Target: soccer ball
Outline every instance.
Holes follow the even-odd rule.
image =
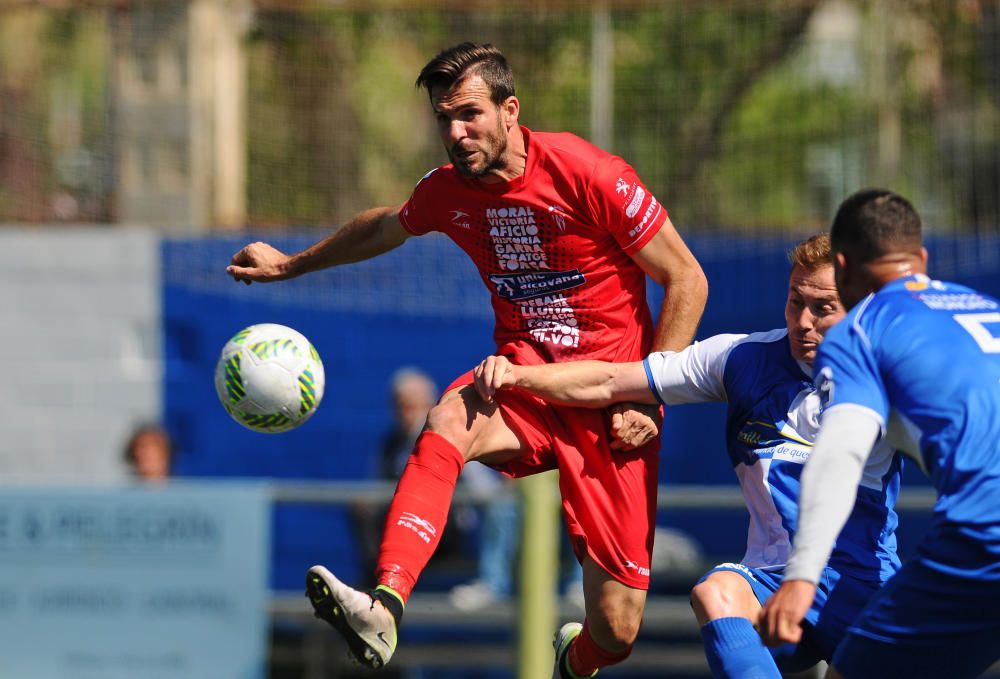
[[[216,391],[227,412],[240,424],[255,431],[267,433],[284,432],[299,426],[312,416],[322,399],[325,382],[323,365],[317,351],[301,333],[282,325],[266,323],[249,326],[235,334],[223,348],[215,370]]]

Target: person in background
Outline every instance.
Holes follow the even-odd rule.
[[[144,424],[133,430],[126,443],[124,450],[124,460],[136,478],[145,481],[155,483],[163,483],[171,476],[173,452],[172,440],[168,433],[162,426],[153,424]]]
[[[428,413],[437,401],[439,391],[433,380],[423,371],[414,367],[404,367],[397,370],[392,376],[390,383],[390,395],[394,418],[394,425],[386,434],[383,440],[379,474],[382,479],[397,480],[402,474],[414,445],[425,424]]]
[[[449,600],[457,609],[475,610],[496,602],[509,599],[513,592],[513,578],[520,539],[520,512],[517,497],[509,482],[499,473],[484,465],[472,464],[467,466],[459,480],[457,487],[479,495],[488,495],[494,499],[476,507],[469,505],[459,506],[451,513],[435,558],[456,551],[467,538],[478,537],[476,548],[477,578],[471,582],[455,586],[449,594]],[[428,413],[437,401],[438,389],[433,380],[419,368],[408,366],[396,370],[391,379],[390,386],[394,425],[387,433],[383,441],[379,478],[395,481],[402,475],[417,439],[424,427]],[[385,511],[378,511],[377,515],[367,518],[364,543],[366,562],[374,566],[378,554],[379,532],[373,524],[385,521]]]

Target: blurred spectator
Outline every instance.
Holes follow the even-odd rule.
[[[450,600],[457,608],[472,610],[509,597],[513,594],[513,572],[520,540],[520,510],[517,497],[507,479],[487,466],[478,463],[467,465],[460,476],[458,488],[479,495],[488,495],[496,498],[479,508],[462,504],[454,505],[434,561],[455,553],[468,539],[477,538],[477,577],[473,582],[457,586],[450,592]],[[391,401],[394,414],[394,426],[384,437],[379,472],[382,479],[396,481],[403,472],[415,442],[423,428],[427,414],[438,398],[437,387],[427,374],[415,367],[403,367],[395,372],[390,383]],[[369,570],[373,570],[385,511],[359,507],[354,509],[362,528],[363,557]]]
[[[411,367],[404,367],[396,371],[392,377],[390,386],[395,422],[394,427],[388,432],[383,441],[380,475],[383,479],[397,480],[405,467],[416,440],[422,430],[428,411],[437,401],[437,387],[431,378],[419,369]]]
[[[395,372],[390,381],[390,405],[393,415],[393,424],[383,437],[377,471],[379,480],[396,481],[402,473],[414,444],[425,423],[427,414],[437,399],[437,388],[432,379],[419,369],[405,366]],[[359,543],[364,572],[374,573],[378,552],[382,526],[385,520],[385,507],[367,504],[356,504],[352,509],[359,535]],[[450,539],[450,531],[446,530],[442,542]]]
[[[455,586],[448,597],[454,606],[463,610],[474,610],[511,597],[514,590],[514,572],[521,534],[521,517],[520,504],[511,480],[487,466],[479,463],[466,464],[459,481],[458,488],[464,488],[478,495],[488,495],[494,498],[482,506],[479,514],[479,537],[477,559],[477,579],[469,583]]]
[[[469,464],[463,471],[459,483],[479,494],[490,494],[495,498],[483,506],[478,554],[477,580],[452,588],[449,598],[452,605],[462,610],[475,610],[509,598],[513,595],[515,587],[516,562],[520,545],[522,513],[519,498],[513,487],[513,482],[485,465]],[[583,573],[566,532],[560,530],[560,582],[564,604],[584,611]]]
[[[153,424],[145,424],[136,428],[128,438],[124,451],[124,459],[136,478],[153,483],[163,483],[171,476],[173,450],[171,437],[163,427]]]

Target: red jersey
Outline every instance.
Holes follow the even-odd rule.
[[[496,320],[494,335],[498,354],[511,356],[514,362],[524,364],[590,359],[618,362],[641,360],[650,350],[653,323],[646,302],[645,274],[631,257],[651,239],[667,220],[667,213],[626,162],[569,133],[532,132],[522,126],[527,150],[526,171],[511,181],[491,184],[463,176],[448,164],[425,175],[399,214],[402,225],[416,236],[437,230],[451,237],[473,260],[490,292]]]

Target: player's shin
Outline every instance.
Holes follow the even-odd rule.
[[[379,555],[376,574],[380,585],[390,588],[400,596],[405,604],[417,579],[437,547],[444,529],[455,486],[464,464],[463,454],[446,439],[437,433],[425,431],[418,440],[399,482],[388,512]]]
[[[748,679],[780,679],[781,675],[772,656],[761,640],[749,619],[738,617],[726,617],[713,620],[702,627],[701,633],[708,663],[715,679],[743,678]]]

